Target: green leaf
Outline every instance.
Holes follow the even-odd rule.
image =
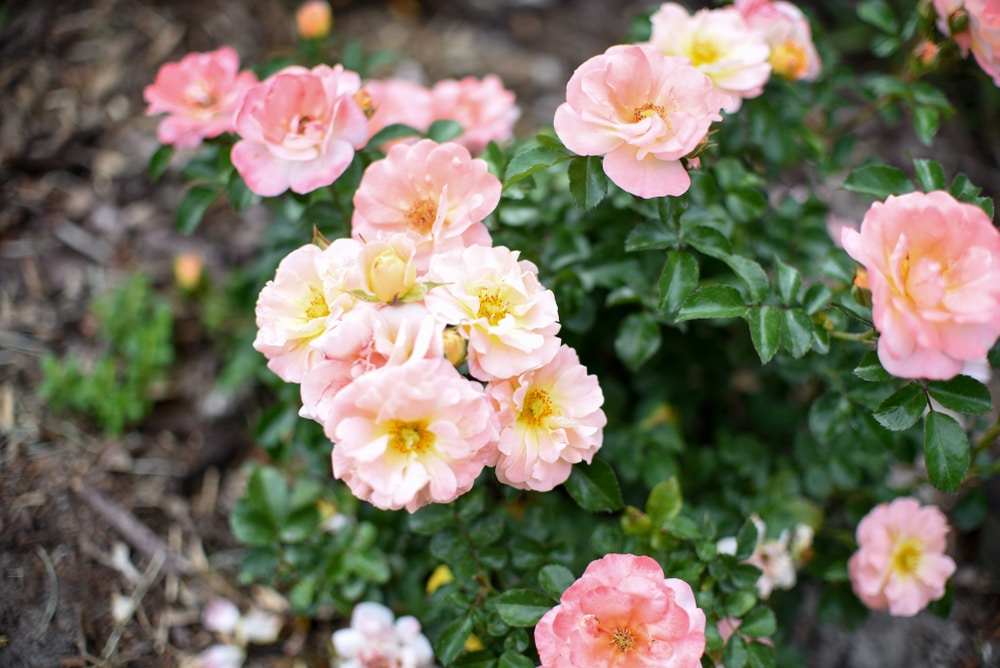
[[[684,241],[699,251],[712,257],[721,258],[732,254],[730,241],[719,230],[706,225],[700,225],[689,230],[684,233]]]
[[[763,541],[764,536],[759,536],[759,529],[754,521],[747,519],[743,524],[736,536],[737,544],[737,550],[735,556],[736,560],[741,562],[750,558],[755,550],[758,543]],[[759,573],[754,573],[752,581],[754,584],[759,577]]]
[[[562,594],[576,579],[573,574],[567,567],[556,564],[549,564],[541,568],[539,575],[539,583],[545,592],[550,595],[553,599],[558,600],[561,598]]]
[[[778,258],[775,258],[776,280],[778,295],[782,303],[787,306],[791,306],[797,301],[802,282],[801,275],[798,269],[786,264]]]
[[[679,515],[683,506],[683,499],[680,486],[676,477],[672,477],[659,483],[651,490],[646,503],[646,512],[652,522],[658,526],[670,521]]]
[[[900,170],[896,168],[882,165],[866,165],[853,170],[842,186],[848,190],[872,195],[879,199],[884,199],[891,195],[898,195],[911,192],[915,189],[911,180]]]
[[[174,153],[173,145],[161,145],[153,154],[150,159],[148,169],[150,178],[154,182],[158,181],[166,170]]]
[[[781,313],[774,307],[767,305],[751,307],[746,315],[753,345],[759,356],[762,364],[766,364],[773,358],[779,346],[781,331]]]
[[[781,340],[786,349],[797,359],[803,356],[808,351],[812,344],[814,328],[812,320],[803,309],[796,308],[786,310],[780,313],[781,323]]]
[[[883,0],[866,0],[857,7],[857,15],[863,21],[889,34],[896,35],[899,31],[899,23],[894,14],[891,7]]]
[[[684,301],[697,287],[699,275],[699,266],[694,256],[684,251],[672,249],[667,252],[666,259],[659,281],[659,313],[667,318],[676,312]]]
[[[451,665],[464,650],[465,643],[472,631],[473,625],[471,615],[464,615],[450,622],[442,631],[435,644],[435,656],[446,666]]]
[[[504,592],[496,598],[496,609],[503,620],[512,627],[534,627],[544,614],[554,607],[551,598],[547,595],[536,591],[524,589],[512,589]]]
[[[938,129],[941,117],[941,113],[938,108],[921,106],[914,109],[913,112],[914,130],[919,140],[926,146],[931,146]]]
[[[518,152],[513,156],[507,166],[504,185],[505,189],[537,172],[541,171],[570,158],[573,155],[564,149],[540,146],[531,146]]]
[[[567,491],[580,507],[591,513],[602,512],[613,512],[622,509],[624,504],[617,478],[612,468],[602,459],[595,457],[592,464],[579,463],[574,465],[570,476],[565,485]]]
[[[925,420],[924,451],[930,482],[941,491],[951,494],[956,492],[964,479],[970,463],[969,451],[970,447],[968,435],[955,419],[946,414],[935,411],[928,414]]]
[[[739,635],[734,633],[729,639],[723,652],[723,665],[727,668],[744,668],[748,659],[747,645],[745,640]]]
[[[632,229],[625,241],[625,251],[630,252],[661,249],[671,247],[678,243],[678,234],[660,219],[642,221]]]
[[[739,291],[732,287],[723,285],[709,285],[699,288],[687,298],[679,311],[676,318],[678,322],[694,319],[740,317],[747,313],[748,307]]]
[[[408,522],[410,530],[418,534],[431,535],[439,532],[455,522],[454,509],[449,506],[443,505],[431,504],[421,508],[416,512],[408,516]]]
[[[576,157],[571,160],[568,170],[570,192],[577,206],[586,210],[593,208],[607,196],[609,181],[604,172],[601,158],[597,156],[589,156],[587,157]]]
[[[748,659],[748,665],[752,668],[775,668],[777,660],[775,650],[773,646],[759,642],[753,642],[748,644],[747,649],[749,654]]]
[[[863,380],[871,382],[885,382],[894,378],[883,367],[878,357],[877,351],[873,350],[866,353],[858,365],[853,372],[855,375]]]
[[[946,189],[947,185],[944,171],[940,163],[929,159],[914,159],[915,174],[918,182],[923,190],[927,192]]]
[[[447,119],[440,119],[434,121],[430,126],[426,134],[426,137],[433,140],[438,143],[443,143],[461,136],[465,130],[458,121]]]
[[[247,489],[247,496],[252,506],[264,512],[275,528],[280,528],[288,514],[290,508],[288,487],[284,479],[277,469],[267,466],[260,466],[254,470],[249,479]]]
[[[926,388],[931,397],[946,409],[969,414],[983,414],[992,410],[992,401],[989,389],[982,383],[968,376],[960,375],[946,381],[931,381],[927,383]]]
[[[751,298],[756,301],[760,301],[765,298],[769,290],[769,279],[760,264],[753,260],[739,255],[724,255],[719,258],[729,266],[746,285],[749,289]]]
[[[226,186],[226,194],[230,203],[236,211],[243,211],[251,204],[255,196],[238,172],[233,171]]]
[[[411,136],[418,136],[422,133],[417,129],[411,126],[401,123],[395,123],[384,127],[368,140],[365,148],[371,148],[378,147],[387,142]]]
[[[751,638],[760,638],[773,635],[777,629],[777,624],[774,612],[768,607],[762,605],[754,608],[744,617],[739,628],[739,632]]]
[[[881,402],[873,413],[873,417],[884,427],[892,431],[900,431],[910,428],[919,420],[927,406],[927,401],[922,388],[917,382],[911,382]]]
[[[629,314],[621,323],[614,344],[615,350],[619,358],[632,370],[636,371],[659,350],[661,343],[661,334],[659,325],[651,313],[643,312]]]
[[[176,216],[176,228],[183,234],[192,234],[200,223],[206,211],[216,198],[219,192],[215,187],[207,186],[195,186],[188,191],[179,204]]]
[[[510,651],[505,651],[500,657],[499,664],[499,668],[534,668],[535,664],[532,660],[525,656],[516,654]]]

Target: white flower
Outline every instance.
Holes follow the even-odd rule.
[[[340,668],[432,668],[434,664],[433,651],[427,638],[422,634],[419,622],[413,616],[406,616],[395,619],[393,613],[386,607],[376,602],[365,602],[357,604],[352,613],[351,626],[333,633],[332,640],[337,657],[334,664]]]

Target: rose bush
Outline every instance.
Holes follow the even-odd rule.
[[[224,376],[259,384],[270,400],[257,431],[261,457],[230,520],[245,548],[242,577],[283,589],[296,613],[349,626],[333,638],[340,665],[428,665],[423,630],[442,666],[800,665],[789,629],[805,614],[800,589],[815,589],[824,620],[855,624],[870,608],[908,616],[928,606],[945,613],[954,561],[945,554],[946,513],[962,518],[962,532],[975,530],[987,511],[983,482],[998,471],[995,441],[1000,430],[987,381],[1000,353],[1000,249],[991,200],[963,174],[950,175],[932,159],[872,155],[852,132],[866,123],[911,121],[915,139],[932,146],[940,124],[954,114],[947,72],[969,48],[991,77],[990,2],[925,3],[909,18],[870,0],[836,26],[823,26],[788,1],[740,0],[731,7],[693,10],[668,2],[637,18],[628,40],[584,61],[571,76],[550,128],[514,138],[517,102],[495,75],[428,84],[376,77],[328,37],[309,39],[329,64],[280,66],[246,92],[230,127],[206,138],[183,172],[201,176],[178,205],[178,224],[191,232],[212,200],[224,194],[237,209],[266,204],[272,220],[259,259],[232,289],[233,309],[257,309],[242,350]],[[880,66],[856,72],[827,36],[834,28],[867,37]],[[201,71],[165,65],[177,90],[200,90]],[[173,148],[165,145],[152,161],[161,173]],[[402,627],[377,602],[412,617]],[[935,501],[922,507],[905,497],[919,493]]]

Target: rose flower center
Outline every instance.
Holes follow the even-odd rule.
[[[437,206],[435,202],[427,198],[423,198],[415,202],[406,213],[406,219],[409,226],[414,230],[425,235],[431,232],[432,227],[437,215]]]
[[[915,574],[919,567],[923,556],[923,550],[920,541],[915,538],[909,538],[902,541],[895,550],[892,557],[892,565],[894,570],[902,574],[909,575]]]
[[[411,422],[391,419],[389,427],[389,448],[401,454],[408,454],[413,453],[422,454],[428,450],[433,443],[434,437],[432,433],[426,430],[426,422]]]
[[[520,419],[534,426],[539,426],[543,420],[553,414],[552,400],[546,390],[532,389],[526,393],[523,403],[523,407],[520,414]]]
[[[480,291],[479,298],[479,306],[477,317],[486,319],[491,326],[496,326],[508,313],[508,301],[501,296],[498,291],[484,288]]]

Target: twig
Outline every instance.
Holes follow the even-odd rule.
[[[59,589],[58,578],[53,564],[49,556],[43,547],[39,545],[36,548],[36,553],[43,563],[50,583],[48,600],[43,615],[42,622],[36,630],[34,635],[37,638],[41,637],[47,629],[57,609],[59,597]]]
[[[134,614],[150,586],[155,581],[166,562],[168,555],[166,550],[159,550],[153,556],[134,592],[130,601],[132,613]],[[116,625],[108,639],[101,654],[101,659],[105,664],[116,649],[124,630],[125,626],[131,618],[133,614],[129,614],[121,619]]]

